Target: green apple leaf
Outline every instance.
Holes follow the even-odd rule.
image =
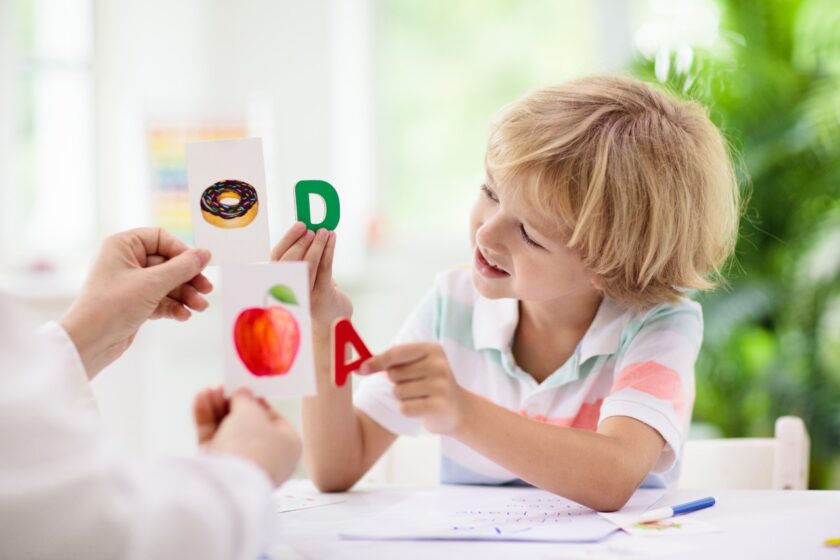
[[[282,303],[293,305],[297,305],[298,301],[293,291],[289,286],[281,284],[273,285],[269,292],[272,297]]]

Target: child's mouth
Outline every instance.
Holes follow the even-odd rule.
[[[474,261],[476,270],[483,276],[487,278],[501,278],[509,276],[509,274],[503,270],[489,263],[478,248],[476,248]]]

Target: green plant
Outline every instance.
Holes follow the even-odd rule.
[[[840,487],[840,273],[840,12],[833,0],[730,0],[721,2],[721,31],[716,45],[694,49],[691,66],[675,73],[677,58],[666,51],[657,62],[641,58],[632,66],[636,75],[655,82],[657,73],[671,91],[704,103],[733,146],[746,201],[737,252],[727,271],[728,283],[722,290],[701,296],[706,318],[706,339],[698,361],[695,418],[717,425],[728,436],[770,435],[775,417],[790,413],[804,418],[812,438],[811,485],[818,488]]]

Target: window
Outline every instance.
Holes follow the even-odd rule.
[[[4,262],[16,268],[69,262],[90,247],[97,232],[97,214],[94,155],[93,0],[10,0],[0,4],[0,29],[3,57],[0,63],[0,118],[2,130],[0,173],[4,209],[1,223],[0,252]]]
[[[379,0],[376,4],[376,50],[378,111],[380,202],[391,223],[390,232],[415,237],[461,235],[466,246],[467,212],[484,176],[484,155],[491,118],[501,107],[533,89],[594,72],[615,69],[632,55],[627,2],[582,2],[575,0],[432,0],[421,2],[410,0]]]

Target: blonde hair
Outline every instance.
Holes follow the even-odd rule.
[[[567,246],[579,252],[586,267],[600,278],[606,295],[632,308],[678,300],[686,289],[709,289],[715,286],[724,263],[735,247],[740,210],[738,185],[724,138],[699,103],[680,101],[635,79],[605,76],[590,77],[536,91],[505,109],[493,125],[486,157],[487,170],[495,182],[512,186],[559,226],[572,232]]]

